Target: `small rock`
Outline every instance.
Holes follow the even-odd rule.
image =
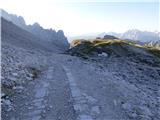
[[[136,113],[132,113],[131,115],[134,119],[135,118],[138,116]]]
[[[93,116],[100,114],[100,111],[99,106],[94,106],[93,108],[92,106],[91,113]]]
[[[11,104],[10,100],[6,100],[3,102],[7,105],[11,105]]]
[[[100,53],[102,54],[98,54],[99,57],[108,57],[108,54],[104,52]]]
[[[18,73],[12,73],[13,76],[18,76]]]
[[[3,93],[1,93],[1,98],[4,98],[6,95]]]
[[[50,105],[49,108],[53,108],[54,107]]]
[[[93,120],[91,116],[87,115],[81,115],[80,118],[80,120]]]
[[[31,106],[27,108],[30,110],[33,109],[33,106]]]
[[[8,112],[12,110],[12,108],[10,106],[7,110]]]
[[[115,100],[113,100],[114,106],[117,106],[117,101]]]
[[[22,86],[14,86],[13,89],[16,90],[21,90],[25,88]]]
[[[7,78],[12,81],[16,81],[18,79],[14,77],[9,76],[11,77]]]
[[[122,108],[126,110],[130,110],[131,109],[131,105],[128,103],[124,103],[123,105],[122,103]]]

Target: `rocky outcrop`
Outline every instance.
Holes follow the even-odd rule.
[[[110,35],[105,35],[103,39],[119,39],[117,37]]]
[[[46,41],[44,42],[50,42],[50,43],[55,45],[59,47],[63,50],[67,50],[69,46],[69,44],[66,37],[65,36],[63,31],[61,30],[60,30],[56,32],[55,30],[51,29],[45,29],[37,23],[35,23],[32,25],[26,26],[26,30],[27,30],[36,36],[44,40]]]

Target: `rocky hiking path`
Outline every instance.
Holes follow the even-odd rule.
[[[70,56],[61,54],[55,54],[47,59],[51,66],[47,66],[45,70],[41,74],[38,78],[31,82],[29,82],[24,91],[20,94],[15,97],[16,105],[17,105],[13,113],[10,114],[12,120],[112,120],[110,119],[116,120],[120,118],[123,118],[122,115],[119,115],[120,111],[115,111],[116,97],[113,102],[112,97],[112,91],[107,91],[104,85],[100,86],[101,82],[96,78],[103,78],[102,74],[98,74],[93,66],[75,57]],[[95,73],[92,75],[90,74]]]
[[[121,90],[119,93],[119,86],[116,80],[115,82],[113,76],[109,71],[103,71],[103,69],[99,69],[99,65],[97,63],[93,64],[89,61],[85,61],[80,59],[76,57],[61,55],[57,57],[59,62],[61,59],[61,64],[67,76],[71,93],[71,95],[73,99],[73,107],[75,112],[77,116],[76,120],[123,120],[127,120],[127,118],[124,112],[120,106],[120,100]]]
[[[49,63],[38,78],[30,82],[25,86],[23,92],[15,96],[15,103],[16,107],[13,113],[12,111],[7,120],[129,120],[136,119],[149,120],[153,115],[150,110],[139,102],[139,97],[147,101],[142,102],[150,101],[140,89],[135,85],[125,81],[121,78],[119,74],[123,74],[119,71],[113,71],[107,67],[105,69],[100,63],[83,60],[79,58],[63,54],[52,54],[47,57],[45,62]],[[115,63],[111,67],[116,66],[117,61]],[[119,73],[118,75],[114,73]],[[109,62],[109,58],[107,61]]]
[[[89,99],[88,100],[89,97],[91,101],[95,102],[96,101],[94,98],[90,97],[89,95],[87,99],[87,96],[86,97],[84,92],[83,94],[77,86],[75,79],[72,74],[70,70],[65,66],[63,66],[64,70],[65,70],[68,77],[70,87],[72,95],[72,96],[74,100],[73,107],[74,105],[74,110],[77,112],[78,116],[77,120],[93,120],[93,119],[89,112],[88,111],[89,107],[87,103]],[[99,112],[98,106],[95,112]]]
[[[126,119],[125,115],[124,114],[121,110],[118,104],[118,95],[116,95],[114,91],[117,91],[116,86],[115,84],[110,81],[111,80],[112,80],[111,76],[113,76],[109,73],[107,74],[108,78],[102,74],[101,75],[101,71],[97,71],[96,68],[89,63],[82,61],[77,60],[76,62],[71,62],[63,67],[68,77],[69,83],[71,89],[71,93],[74,101],[73,105],[75,110],[77,114],[78,115],[77,120],[121,120]]]
[[[16,99],[16,103],[15,104],[17,105],[14,111],[14,113],[11,113],[9,118],[7,119],[16,120],[75,120],[76,118],[76,114],[74,113],[73,102],[70,92],[70,88],[69,86],[67,77],[65,72],[61,66],[62,65],[57,65],[57,63],[51,62],[54,63],[50,66],[48,68],[38,79],[29,83],[28,84],[23,92],[15,97]]]

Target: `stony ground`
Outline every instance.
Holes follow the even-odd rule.
[[[104,62],[96,62],[86,61],[82,62],[78,61],[71,62],[68,66],[72,72],[73,75],[76,80],[78,87],[81,89],[82,93],[86,94],[93,97],[95,99],[99,101],[95,103],[95,106],[99,108],[95,114],[97,115],[95,117],[93,113],[92,113],[94,105],[93,104],[88,113],[93,114],[93,119],[101,120],[105,119],[110,120],[110,119],[117,120],[121,119],[146,120],[156,120],[160,119],[160,80],[160,71],[159,73],[160,68],[153,67],[139,64],[131,62],[126,60],[126,61],[122,58],[107,58]],[[76,67],[74,70],[72,66]]]
[[[2,44],[2,120],[160,120],[160,114],[160,68],[158,67],[142,64],[122,58],[110,57],[105,56],[101,61],[97,60],[86,60],[68,55],[62,54],[53,54],[42,51],[30,51],[12,46],[8,44]]]
[[[54,63],[54,57],[52,57],[50,53],[48,53],[41,51],[28,51],[24,49],[20,48],[14,47],[8,44],[3,44],[2,47],[2,104],[2,120],[37,120],[42,119],[53,120],[51,119],[60,120],[60,119],[67,120],[74,120],[77,114],[74,114],[74,110],[72,104],[72,97],[71,97],[69,84],[68,84],[66,75],[62,67],[56,63]]]

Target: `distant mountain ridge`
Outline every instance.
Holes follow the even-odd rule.
[[[99,37],[103,38],[106,35],[111,35],[117,37],[121,39],[136,41],[137,43],[137,41],[146,43],[154,41],[154,42],[156,41],[160,41],[160,32],[153,32],[145,31],[141,31],[137,29],[131,29],[133,30],[129,30],[123,33],[109,32],[97,33],[91,34],[87,34],[71,37],[70,36],[70,40],[79,39],[96,39],[94,38]]]
[[[59,47],[63,50],[64,50],[68,49],[69,45],[67,38],[65,36],[63,31],[62,30],[58,30],[57,33],[55,30],[51,29],[45,29],[37,23],[35,23],[32,25],[26,25],[26,23],[23,17],[22,16],[18,16],[13,14],[10,14],[3,10],[1,10],[1,17],[5,18],[6,20],[10,21],[16,25],[30,32],[41,39],[45,41],[43,42],[48,42],[55,45]]]
[[[153,32],[145,31],[141,31],[137,29],[131,29],[133,30],[129,30],[123,33],[117,33],[111,32],[106,34],[113,35],[122,39],[129,39],[137,41],[146,42],[155,41],[159,41],[160,39],[160,32]]]

